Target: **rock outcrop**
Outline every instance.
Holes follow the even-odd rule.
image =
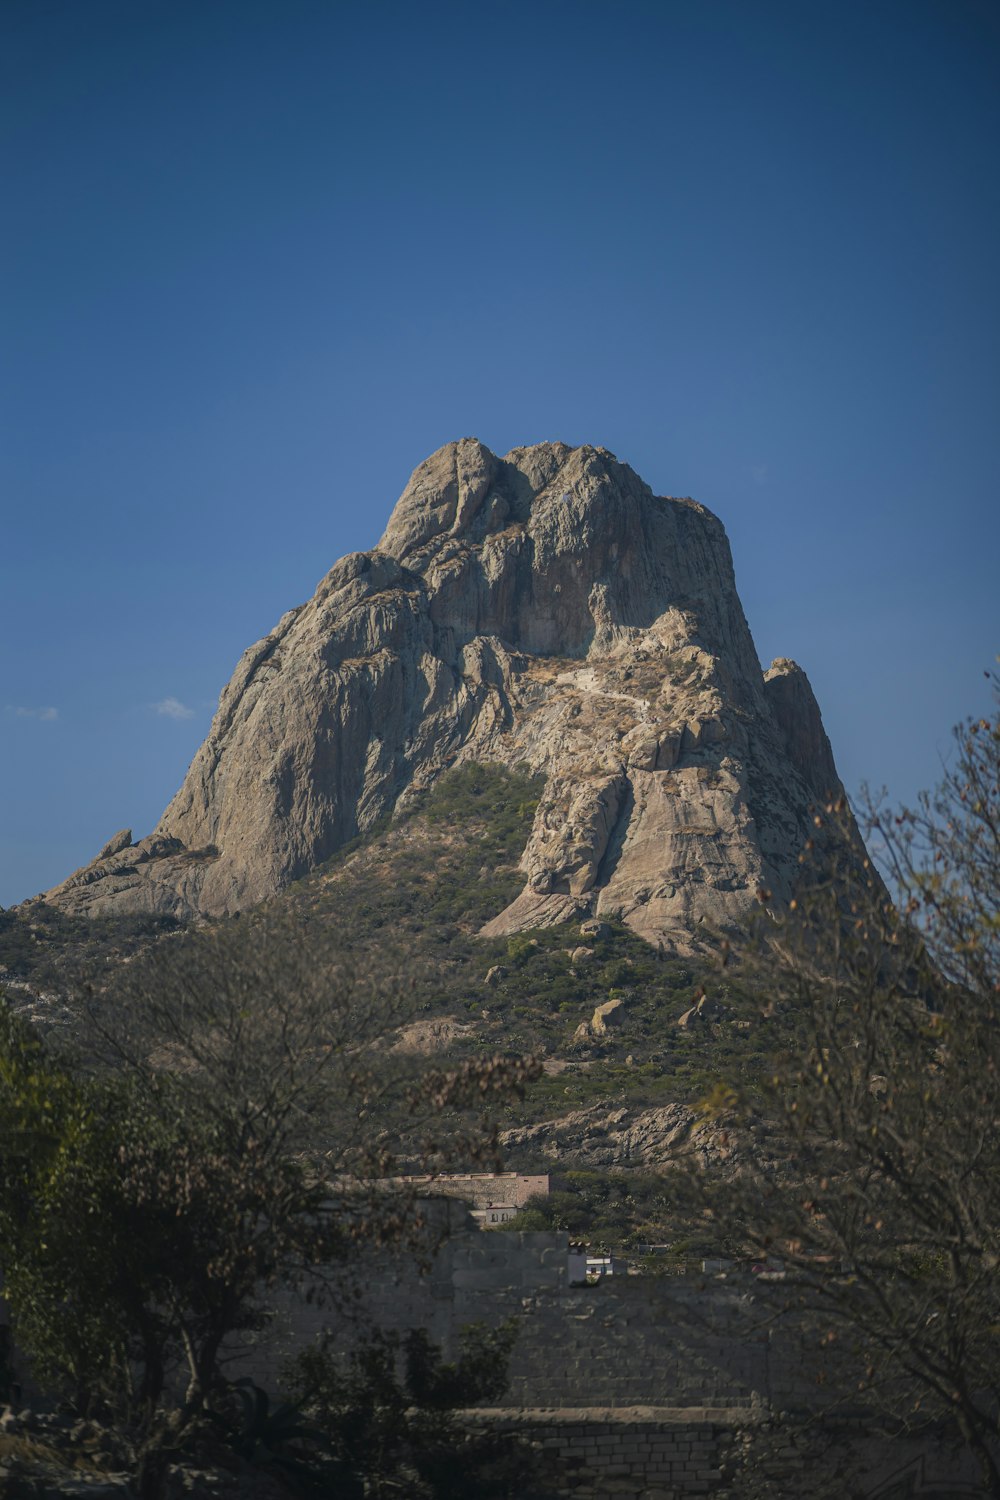
[[[580,1023],[574,1035],[574,1042],[582,1042],[606,1036],[610,1028],[621,1025],[625,1012],[625,1001],[620,997],[614,997],[594,1008],[591,1020]]]
[[[526,765],[548,778],[523,860],[524,890],[486,929],[501,934],[578,917],[620,916],[644,938],[682,952],[697,946],[700,927],[741,924],[764,888],[779,902],[790,893],[813,802],[838,786],[830,748],[804,672],[782,659],[763,675],[736,591],[728,543],[719,519],[693,500],[658,497],[607,449],[546,443],[498,457],[472,438],[444,446],[415,471],[375,551],[346,556],[327,574],[308,603],[287,613],[268,636],[245,652],[223,694],[209,735],[153,834],[137,842],[118,834],[93,862],[45,898],[74,912],[155,910],[187,915],[233,912],[259,901],[310,870],[456,763],[472,759]]]
[[[525,1152],[530,1157],[572,1162],[592,1168],[644,1166],[654,1162],[661,1167],[687,1151],[698,1120],[696,1112],[686,1104],[672,1103],[665,1106],[641,1110],[599,1104],[573,1111],[557,1119],[502,1131],[500,1141],[505,1152]]]

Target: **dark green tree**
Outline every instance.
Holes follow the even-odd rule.
[[[417,1070],[385,1045],[407,1013],[405,986],[393,974],[352,971],[342,960],[327,928],[263,915],[166,942],[145,957],[70,996],[72,1023],[41,1038],[7,1008],[0,1015],[0,1266],[19,1341],[48,1380],[62,1378],[82,1406],[103,1401],[145,1431],[152,1455],[204,1412],[217,1385],[226,1341],[266,1319],[270,1290],[343,1261],[361,1243],[398,1241],[408,1231],[408,1201],[380,1182],[393,1168],[387,1128],[405,1114],[410,1123],[489,1098],[531,1075],[531,1065],[490,1059],[450,1070]],[[183,1399],[173,1400],[177,1370],[183,1371]]]
[[[376,1335],[344,1358],[325,1341],[303,1350],[288,1372],[302,1412],[325,1434],[329,1452],[364,1483],[364,1493],[376,1498],[404,1493],[413,1500],[463,1500],[467,1496],[528,1498],[538,1477],[536,1458],[527,1446],[463,1422],[458,1413],[481,1402],[498,1401],[506,1388],[508,1360],[516,1338],[516,1324],[511,1319],[494,1330],[475,1323],[463,1329],[457,1359],[448,1362],[424,1330]]]

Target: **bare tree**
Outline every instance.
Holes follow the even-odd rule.
[[[937,792],[894,816],[871,807],[870,838],[893,882],[893,899],[867,859],[850,861],[804,891],[743,966],[759,987],[764,1011],[781,1018],[787,1049],[759,1096],[742,1102],[776,1121],[786,1143],[781,1166],[766,1170],[749,1152],[734,1183],[697,1183],[698,1202],[754,1253],[781,1257],[786,1269],[780,1300],[785,1316],[795,1315],[818,1379],[829,1371],[829,1390],[879,1411],[897,1433],[929,1426],[955,1436],[978,1461],[988,1493],[1000,1497],[1000,914],[1000,719],[995,715],[956,730],[956,752]],[[818,811],[818,825],[848,816],[841,804]]]

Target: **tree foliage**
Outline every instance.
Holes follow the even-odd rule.
[[[507,1364],[516,1336],[516,1324],[511,1319],[494,1330],[474,1323],[463,1328],[457,1359],[448,1362],[424,1330],[376,1335],[343,1359],[324,1341],[302,1351],[289,1371],[289,1381],[303,1413],[323,1432],[330,1452],[349,1473],[363,1477],[367,1495],[382,1496],[404,1493],[414,1500],[463,1500],[467,1495],[528,1497],[535,1465],[529,1449],[485,1431],[477,1432],[460,1423],[455,1413],[484,1401],[497,1401],[507,1386]]]
[[[318,1275],[365,1244],[399,1241],[413,1218],[408,1200],[379,1183],[395,1167],[388,1124],[403,1114],[414,1124],[489,1101],[532,1075],[528,1060],[482,1059],[455,1069],[421,1066],[390,1048],[394,1029],[408,1017],[406,986],[391,968],[350,968],[328,927],[285,915],[247,919],[167,941],[143,958],[67,996],[70,1024],[41,1038],[6,1007],[0,1014],[0,1265],[19,1340],[46,1379],[62,1379],[82,1407],[98,1402],[147,1427],[153,1443],[202,1412],[218,1384],[226,1341],[261,1324],[272,1285]],[[473,1138],[450,1141],[451,1149],[485,1149],[478,1119]],[[177,1369],[186,1395],[174,1402]]]

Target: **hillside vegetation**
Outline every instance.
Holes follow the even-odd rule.
[[[450,1065],[519,1054],[540,1058],[543,1067],[520,1099],[513,1095],[496,1106],[494,1125],[512,1131],[586,1110],[630,1113],[727,1096],[729,1088],[752,1092],[784,1043],[781,1018],[763,1019],[759,1000],[719,973],[659,954],[618,922],[601,922],[582,934],[579,921],[504,938],[483,939],[479,929],[518,894],[524,879],[517,867],[542,789],[542,778],[492,765],[466,764],[449,771],[395,820],[378,826],[253,914],[209,924],[220,928],[290,916],[327,945],[333,931],[346,968],[395,975],[401,992],[398,1030],[378,1044],[419,1061],[431,1054]],[[185,944],[183,923],[156,917],[82,919],[37,904],[0,914],[0,965],[11,978],[50,993],[79,985],[81,972],[92,982],[164,940]],[[579,1146],[541,1142],[535,1138],[508,1146],[506,1164],[524,1169],[562,1167],[595,1171],[600,1180],[615,1174]],[[606,1201],[629,1197],[611,1186],[586,1195],[565,1226],[584,1233],[589,1222],[654,1239],[648,1201],[630,1213],[605,1214]],[[604,1033],[581,1035],[595,1009],[617,1001]],[[704,994],[711,1004],[686,1030],[676,1023]],[[407,1122],[386,1118],[386,1130],[406,1138]],[[626,1165],[638,1174],[657,1165],[640,1157]]]
[[[579,921],[495,940],[478,937],[479,928],[515,896],[524,881],[517,868],[541,789],[541,778],[475,763],[451,770],[403,818],[346,851],[278,898],[315,921],[336,922],[347,954],[395,958],[412,983],[413,1045],[445,1045],[450,1059],[500,1051],[536,1054],[547,1069],[522,1102],[506,1105],[504,1124],[528,1123],[600,1103],[638,1108],[697,1101],[721,1084],[748,1084],[768,1066],[781,1039],[778,1020],[764,1020],[757,999],[712,969],[660,955],[619,922],[604,922],[582,934]],[[621,1001],[605,1034],[576,1039],[578,1032],[609,999]],[[703,994],[715,1002],[704,1019],[684,1030],[676,1024]]]

